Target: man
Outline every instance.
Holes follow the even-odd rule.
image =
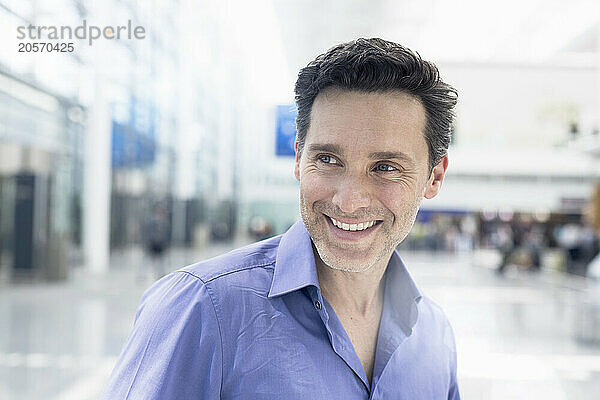
[[[180,270],[160,280],[144,294],[133,329],[108,384],[105,397],[111,399],[459,399],[456,378],[456,356],[453,333],[442,311],[419,292],[394,248],[408,235],[423,197],[432,198],[439,192],[448,164],[447,150],[457,91],[440,80],[437,68],[406,48],[380,39],[360,39],[335,47],[321,55],[300,71],[295,89],[298,108],[295,174],[300,183],[300,206],[302,219],[281,235]]]

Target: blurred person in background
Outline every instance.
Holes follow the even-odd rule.
[[[167,207],[161,203],[156,203],[153,208],[151,215],[145,224],[143,234],[146,239],[146,250],[150,260],[150,267],[158,279],[165,275],[166,268],[164,256],[169,244],[170,238],[170,230],[168,212]]]
[[[460,219],[459,223],[460,233],[460,243],[458,247],[460,251],[468,252],[472,251],[475,247],[478,228],[476,220],[473,215],[467,215]]]
[[[503,273],[509,265],[515,265],[522,269],[530,271],[539,271],[541,268],[541,262],[542,252],[546,245],[541,227],[531,222],[517,220],[513,220],[512,223],[503,223],[498,227],[497,238],[497,248],[500,252],[502,256],[502,260],[497,270],[499,274]]]
[[[444,242],[443,251],[450,253],[456,253],[460,236],[460,229],[458,225],[455,221],[450,222],[443,230],[443,236]]]
[[[582,275],[587,276],[588,272],[589,266],[592,261],[599,252],[599,241],[597,232],[591,223],[585,221],[581,229],[581,233],[579,243],[579,255],[582,271]]]
[[[131,335],[125,345],[103,396],[107,399],[328,399],[460,399],[456,377],[456,352],[452,330],[442,310],[419,291],[395,248],[409,233],[423,198],[433,198],[440,190],[448,164],[447,155],[457,91],[440,79],[437,68],[415,53],[395,43],[379,39],[360,39],[336,46],[315,59],[300,71],[295,90],[298,105],[295,174],[300,183],[300,208],[302,218],[284,234],[173,272],[153,285],[143,296]]]
[[[501,256],[501,262],[497,269],[498,274],[502,274],[507,266],[513,253],[515,246],[515,242],[513,230],[509,223],[502,223],[498,225],[496,230],[493,235],[493,243],[500,252]]]
[[[543,252],[547,247],[547,243],[542,226],[536,223],[531,223],[525,233],[524,244],[525,249],[529,252],[531,265],[529,266],[533,270],[540,270],[541,268]]]
[[[582,261],[582,257],[583,227],[578,223],[573,221],[555,228],[555,237],[556,241],[565,252],[565,268],[567,272],[579,275],[585,275],[585,266]]]
[[[599,211],[600,201],[593,198],[585,208],[583,214],[583,218],[585,226],[583,234],[583,243],[586,248],[585,252],[587,261],[586,272],[585,271],[586,276],[594,280],[597,285],[600,281],[600,233],[598,229],[598,224],[600,220],[598,215]],[[597,192],[596,196],[600,196],[600,192]]]

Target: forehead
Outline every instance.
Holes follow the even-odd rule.
[[[424,138],[424,130],[426,123],[426,116],[424,108],[420,100],[414,96],[401,91],[379,92],[363,92],[334,89],[327,89],[319,94],[315,100],[311,112],[311,120],[306,140],[307,143],[334,143],[348,149],[359,148],[376,151],[396,151],[400,150],[414,154],[416,158],[421,158],[419,153],[427,152],[427,145]]]

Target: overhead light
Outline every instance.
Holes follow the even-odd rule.
[[[504,222],[509,222],[513,219],[514,213],[512,209],[508,208],[503,208],[498,211],[498,213],[499,219]]]
[[[493,220],[496,216],[497,215],[495,210],[491,209],[484,209],[482,212],[482,216],[484,220],[489,221]]]
[[[535,211],[533,217],[534,215],[535,220],[542,223],[547,222],[550,218],[550,211],[546,209],[539,209]]]

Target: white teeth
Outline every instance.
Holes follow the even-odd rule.
[[[334,218],[329,217],[334,225],[335,226],[343,230],[350,231],[361,231],[367,229],[371,227],[375,224],[375,221],[372,221],[363,223],[355,224],[351,224],[343,223],[334,219]]]

